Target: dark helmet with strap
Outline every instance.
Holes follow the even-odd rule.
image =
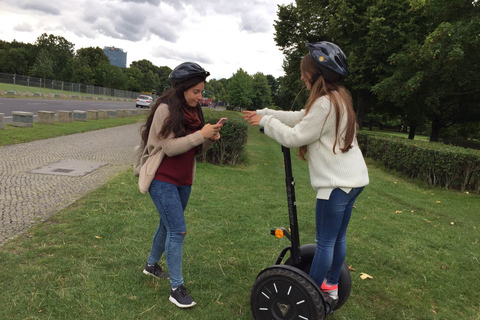
[[[350,71],[346,57],[340,47],[333,43],[325,41],[321,41],[312,44],[308,42],[306,45],[314,62],[320,71],[314,78],[315,82],[321,74],[327,82],[337,82],[349,76]]]
[[[201,66],[196,63],[192,62],[184,62],[176,67],[169,75],[169,79],[172,87],[189,79],[196,77],[201,77],[205,80],[210,74],[209,72],[204,70]]]

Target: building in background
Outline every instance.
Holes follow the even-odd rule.
[[[104,53],[108,56],[111,65],[117,66],[122,68],[126,68],[127,54],[127,52],[125,52],[120,48],[116,48],[113,46],[109,47],[104,47],[103,49]]]

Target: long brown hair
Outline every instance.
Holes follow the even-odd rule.
[[[162,103],[168,104],[170,116],[165,119],[160,132],[158,138],[167,137],[173,132],[175,137],[181,137],[185,136],[189,133],[185,125],[185,122],[183,108],[186,102],[184,96],[184,92],[200,83],[206,80],[202,77],[193,77],[181,83],[176,84],[175,87],[169,89],[159,97],[151,108],[151,110],[145,124],[141,128],[141,136],[145,143],[147,143],[148,137],[155,113],[158,107]],[[198,104],[196,108],[197,113],[201,121],[199,128],[199,130],[204,126],[205,122],[201,106]]]
[[[310,54],[306,54],[301,61],[301,74],[305,76],[309,76],[313,81],[309,96],[305,108],[305,116],[309,112],[312,106],[317,99],[323,96],[328,96],[330,103],[335,113],[335,141],[333,147],[333,153],[336,154],[335,150],[339,137],[341,141],[339,148],[344,153],[351,149],[356,135],[356,117],[353,108],[353,102],[350,92],[344,87],[337,83],[327,82],[322,75],[318,76],[318,70]],[[307,145],[299,147],[298,155],[302,160],[306,160]],[[345,112],[347,113],[347,122],[343,131],[339,133],[340,122]],[[324,123],[332,110],[331,107]]]

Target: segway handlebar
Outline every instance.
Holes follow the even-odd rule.
[[[282,150],[284,157],[284,161],[286,184],[287,200],[289,216],[290,228],[290,233],[288,237],[291,242],[290,252],[293,264],[297,264],[301,262],[300,250],[300,246],[298,226],[297,212],[296,208],[295,187],[294,189],[295,184],[292,172],[290,149],[282,145]],[[263,127],[259,129],[261,133],[264,133],[264,129]]]

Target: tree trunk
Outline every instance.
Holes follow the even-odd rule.
[[[442,127],[441,122],[438,116],[436,115],[435,114],[432,118],[432,123],[430,139],[431,142],[438,142],[439,140],[440,135],[440,131]]]
[[[357,95],[357,103],[356,118],[360,131],[363,127],[363,122],[365,110],[366,100],[364,95],[361,90]]]
[[[417,125],[415,124],[410,124],[409,127],[410,127],[408,139],[413,140],[414,140],[416,128]]]

